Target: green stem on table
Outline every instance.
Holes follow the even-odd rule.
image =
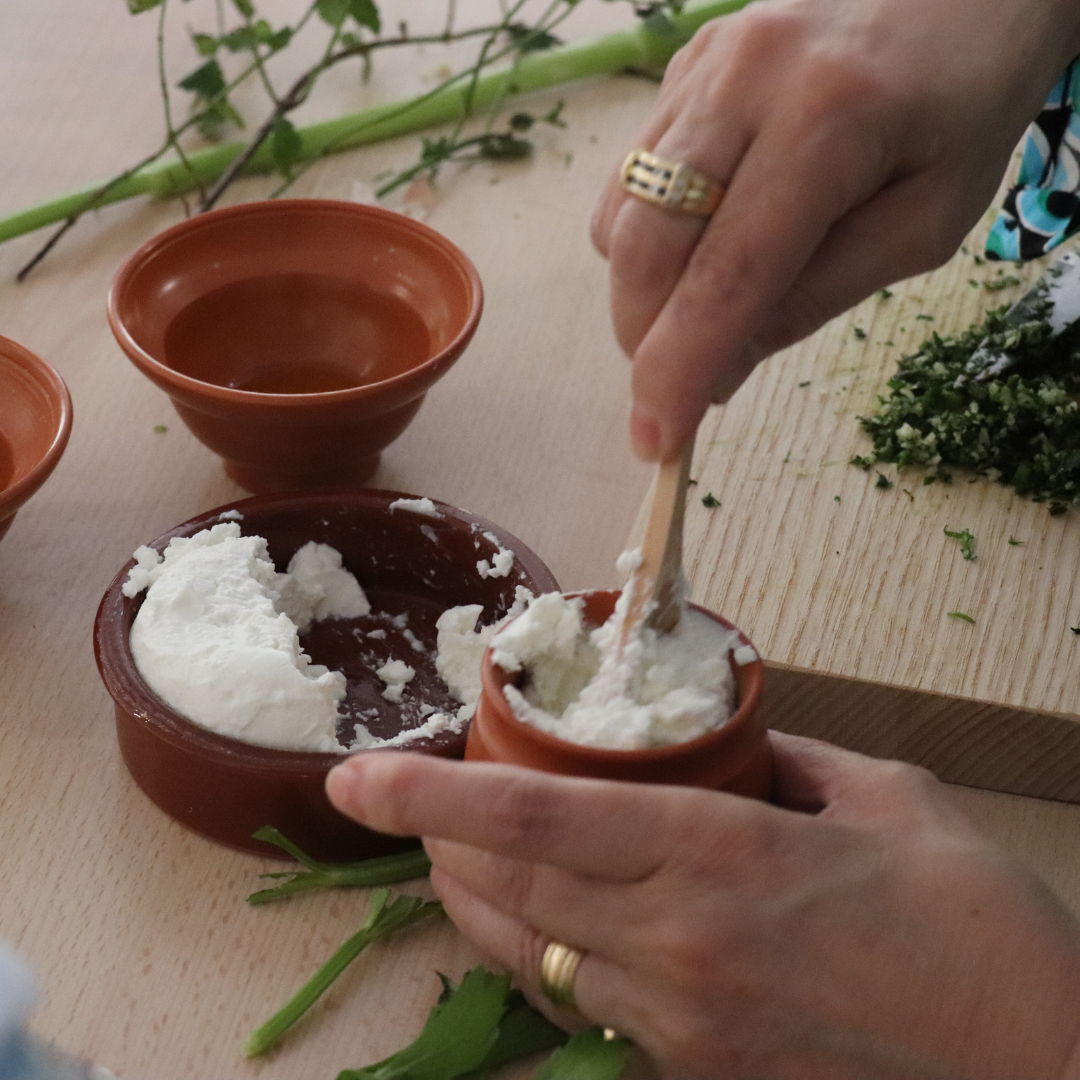
[[[359,954],[371,943],[400,929],[441,912],[443,905],[412,896],[400,896],[388,905],[389,889],[380,889],[373,892],[370,912],[361,929],[345,941],[330,958],[281,1009],[250,1034],[243,1047],[243,1056],[252,1057],[268,1051],[305,1013]]]
[[[281,848],[306,867],[307,871],[293,870],[260,875],[265,878],[289,878],[278,885],[252,893],[246,899],[249,904],[258,905],[273,902],[306,891],[325,888],[382,886],[426,876],[431,868],[430,860],[421,848],[385,856],[381,856],[347,864],[326,864],[313,859],[271,826],[263,826],[254,833],[253,837]]]
[[[310,160],[323,155],[399,136],[438,124],[457,121],[468,114],[468,108],[479,109],[507,96],[549,88],[569,81],[612,74],[633,68],[662,68],[676,51],[677,42],[640,24],[629,29],[523,56],[512,68],[484,74],[467,88],[460,85],[469,71],[432,92],[400,102],[390,103],[296,129],[302,144],[297,160]],[[0,243],[94,208],[144,194],[166,199],[212,183],[222,175],[245,145],[236,141],[189,152],[185,161],[170,159],[150,163],[107,185],[91,185],[0,219]],[[707,0],[670,18],[682,32],[691,33],[705,22],[744,7],[750,0]],[[245,166],[245,174],[272,172],[275,164],[270,146],[264,143]]]

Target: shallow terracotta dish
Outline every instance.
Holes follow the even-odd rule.
[[[374,735],[386,739],[421,722],[418,706],[423,701],[447,712],[458,707],[434,669],[437,618],[446,608],[471,603],[484,604],[483,623],[501,616],[511,606],[517,584],[539,593],[558,588],[549,570],[524,544],[488,521],[438,502],[439,517],[389,507],[402,493],[364,490],[319,494],[261,496],[210,511],[162,535],[150,545],[161,551],[174,536],[188,536],[218,523],[226,511],[238,510],[243,534],[264,536],[279,571],[301,545],[311,540],[336,546],[368,595],[373,614],[364,618],[322,621],[300,640],[313,661],[345,672],[348,683],[347,709],[355,713],[375,706],[380,715],[365,724]],[[131,656],[128,636],[143,597],[125,598],[120,590],[134,561],[129,561],[114,578],[100,604],[94,630],[95,654],[102,679],[115,704],[118,741],[123,758],[136,783],[163,811],[193,830],[225,844],[264,855],[281,855],[276,849],[250,838],[259,825],[273,825],[318,859],[353,859],[400,849],[409,842],[370,832],[332,808],[324,792],[325,776],[341,755],[266,749],[221,736],[190,722],[160,701],[143,681]],[[405,659],[417,672],[400,706],[386,701],[374,670],[392,658]],[[466,734],[445,733],[406,744],[406,750],[461,757]],[[497,551],[485,532],[516,554],[509,576],[481,578],[475,565]],[[406,613],[408,629],[426,648],[417,652],[390,617]],[[373,627],[386,634],[376,640],[365,636]],[[338,731],[348,741],[352,729],[343,722]]]
[[[8,531],[18,510],[43,484],[60,460],[68,441],[72,419],[72,406],[69,392],[61,377],[50,365],[22,346],[5,337],[0,337],[0,539]]]
[[[481,668],[483,691],[467,738],[466,759],[520,764],[552,773],[639,782],[674,784],[718,789],[766,800],[771,790],[772,758],[765,721],[758,708],[765,669],[759,659],[740,666],[728,653],[737,688],[737,709],[724,726],[687,742],[643,750],[611,750],[580,745],[562,740],[516,718],[502,690],[521,675],[510,675],[493,663],[490,648],[485,652]],[[619,594],[610,590],[581,593],[585,601],[585,619],[588,626],[600,626],[612,612]],[[737,629],[720,616],[693,605],[728,630]],[[740,631],[741,644],[752,644]]]
[[[482,286],[472,262],[454,244],[426,225],[381,208],[327,200],[274,200],[240,205],[195,216],[151,239],[130,257],[116,274],[108,300],[108,319],[116,339],[132,362],[169,396],[195,437],[224,458],[227,474],[247,489],[258,492],[365,482],[376,471],[381,450],[401,434],[421,406],[426,391],[449,369],[470,341],[482,312]]]

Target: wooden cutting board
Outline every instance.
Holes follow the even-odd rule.
[[[981,263],[975,259],[992,215],[988,215],[948,265],[877,295],[804,342],[765,362],[727,406],[713,410],[700,429],[686,532],[686,561],[696,600],[732,619],[752,637],[770,667],[766,703],[772,727],[820,737],[868,753],[924,764],[946,781],[1080,803],[1080,636],[1069,629],[1080,624],[1080,510],[1059,517],[1003,487],[956,469],[953,485],[922,486],[923,470],[880,467],[894,487],[877,489],[877,469],[867,473],[847,463],[853,454],[867,454],[871,443],[855,418],[872,410],[900,358],[932,333],[956,334],[994,307],[1017,300],[1044,266]],[[976,537],[977,560],[966,562],[944,529],[970,529]],[[985,286],[1011,274],[1024,284],[995,291]],[[951,610],[970,614],[974,625],[947,616]],[[701,501],[710,492],[722,505],[709,510]]]

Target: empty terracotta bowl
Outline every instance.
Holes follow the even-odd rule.
[[[764,716],[758,711],[764,671],[760,658],[739,666],[730,652],[728,657],[737,686],[737,710],[723,726],[687,742],[641,750],[614,750],[584,746],[558,738],[516,718],[502,689],[523,675],[509,674],[492,662],[490,648],[485,652],[481,669],[483,690],[467,737],[466,759],[518,764],[553,773],[609,779],[706,787],[761,799],[769,798],[772,774],[772,756]],[[577,594],[584,598],[586,626],[600,626],[613,612],[619,592],[596,591]],[[696,605],[691,605],[729,630],[737,629],[725,619]],[[739,631],[740,643],[750,645],[749,640]]]
[[[7,533],[18,509],[40,488],[60,460],[68,441],[72,419],[72,406],[69,392],[61,377],[49,364],[12,340],[0,336],[0,539]]]
[[[359,618],[318,621],[300,641],[313,660],[345,673],[348,685],[345,708],[354,715],[375,708],[377,716],[363,720],[372,735],[385,739],[422,722],[419,707],[423,702],[450,713],[459,706],[435,671],[436,619],[445,609],[464,604],[483,604],[485,624],[506,613],[520,584],[537,593],[558,588],[549,570],[524,544],[488,521],[442,503],[435,503],[437,516],[389,507],[402,493],[373,490],[261,496],[207,512],[160,536],[151,546],[162,551],[172,537],[193,535],[239,512],[242,534],[264,536],[279,571],[309,539],[337,548],[367,594],[373,614]],[[318,859],[347,860],[399,850],[410,842],[371,832],[337,812],[323,792],[326,774],[342,755],[263,748],[219,735],[184,718],[157,698],[141,677],[130,652],[129,634],[144,594],[128,599],[120,590],[134,562],[130,560],[115,577],[100,603],[94,630],[95,653],[102,680],[114,700],[118,740],[123,759],[139,787],[166,813],[195,831],[234,848],[279,857],[277,849],[250,838],[258,827],[271,824]],[[403,659],[417,671],[400,704],[388,702],[374,670],[393,658]],[[405,744],[405,750],[459,758],[464,752],[465,734],[444,733]],[[508,576],[481,578],[476,565],[499,550],[490,538],[515,554]],[[338,727],[346,746],[353,733],[347,720]]]
[[[129,258],[116,275],[108,300],[108,319],[117,341],[136,366],[170,396],[178,413],[197,438],[223,457],[228,475],[249,490],[258,492],[363,483],[376,471],[381,450],[401,434],[421,406],[426,391],[450,368],[473,336],[482,310],[482,286],[472,262],[454,244],[426,225],[381,208],[327,200],[279,200],[246,204],[195,216],[151,239]]]

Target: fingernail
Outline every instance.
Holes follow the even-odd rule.
[[[661,436],[659,426],[651,417],[634,408],[631,413],[630,420],[630,439],[634,453],[643,461],[650,462],[659,460],[661,445]]]

